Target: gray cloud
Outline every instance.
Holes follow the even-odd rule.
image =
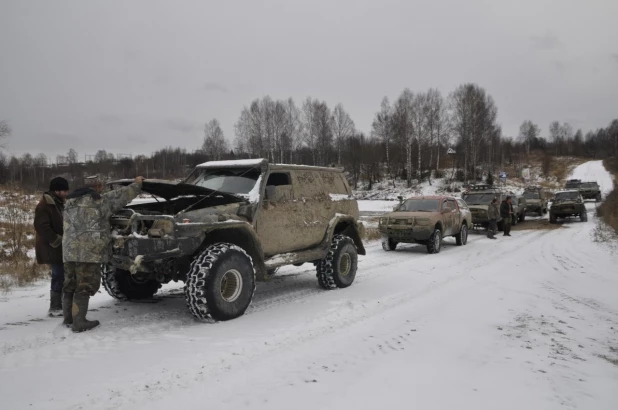
[[[176,131],[183,133],[189,133],[195,130],[197,124],[191,121],[182,119],[169,119],[164,122],[165,127],[171,130]]]
[[[223,84],[216,82],[209,82],[204,85],[203,89],[206,91],[213,92],[217,92],[228,93],[229,89]]]
[[[555,34],[549,33],[544,34],[546,35],[538,36],[531,36],[531,40],[534,48],[541,50],[552,50],[556,49],[562,45],[561,41]]]
[[[613,53],[611,56],[611,57],[614,61],[614,62],[618,63],[618,53]]]
[[[121,117],[114,115],[102,115],[97,118],[99,122],[100,122],[106,125],[120,125],[124,123],[125,122]]]

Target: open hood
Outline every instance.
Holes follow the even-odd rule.
[[[224,198],[229,203],[242,202],[245,200],[238,196],[213,190],[195,185],[187,184],[180,182],[176,182],[161,180],[150,179],[144,181],[142,185],[142,191],[167,200],[183,196],[210,196]],[[113,187],[115,185],[127,186],[134,182],[132,178],[109,182],[108,185]]]

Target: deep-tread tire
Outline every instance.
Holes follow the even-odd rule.
[[[101,282],[109,295],[118,300],[140,300],[152,298],[157,292],[161,285],[157,280],[148,280],[142,283],[136,282],[130,272],[124,270],[116,269],[108,265],[103,265],[101,271]]]
[[[382,241],[382,247],[384,251],[392,251],[396,250],[398,243],[390,238],[383,238]]]
[[[218,321],[230,320],[243,315],[251,303],[255,289],[255,271],[252,259],[243,249],[235,245],[227,243],[218,243],[208,247],[200,254],[191,263],[184,290],[187,303],[189,310],[196,318],[203,319],[211,318]],[[237,272],[242,280],[238,290],[239,294],[234,301],[226,301],[223,296],[221,287],[224,277],[232,271]]]
[[[427,253],[432,254],[436,254],[440,252],[442,244],[442,233],[440,229],[435,229],[428,241],[426,246],[427,248]]]
[[[462,224],[460,231],[456,236],[455,234],[456,244],[459,246],[463,246],[467,244],[468,234],[468,228],[466,224]]]
[[[328,252],[325,258],[319,261],[317,265],[317,277],[319,286],[327,290],[338,288],[345,288],[351,285],[355,279],[358,263],[358,258],[357,249],[352,239],[344,235],[335,235]],[[350,265],[347,274],[341,271],[343,259],[349,257],[349,261]]]

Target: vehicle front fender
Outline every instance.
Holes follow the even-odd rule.
[[[340,234],[348,236],[353,240],[360,255],[366,255],[366,251],[361,239],[364,233],[364,225],[359,223],[350,215],[337,214],[331,220],[329,224],[325,240],[327,244],[331,243],[335,235]]]

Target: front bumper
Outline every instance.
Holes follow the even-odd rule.
[[[156,266],[159,262],[171,259],[175,259],[191,255],[197,250],[201,243],[201,239],[193,237],[183,238],[147,238],[121,237],[114,239],[113,246],[113,251],[111,263],[114,267],[125,270],[136,270],[142,272],[152,272],[156,271]]]
[[[568,216],[579,215],[579,214],[587,211],[580,206],[563,206],[559,207],[552,207],[549,212],[553,215],[558,216]]]
[[[432,234],[432,230],[431,226],[417,225],[380,225],[379,229],[383,236],[387,236],[398,242],[413,242],[417,241],[428,240]]]

